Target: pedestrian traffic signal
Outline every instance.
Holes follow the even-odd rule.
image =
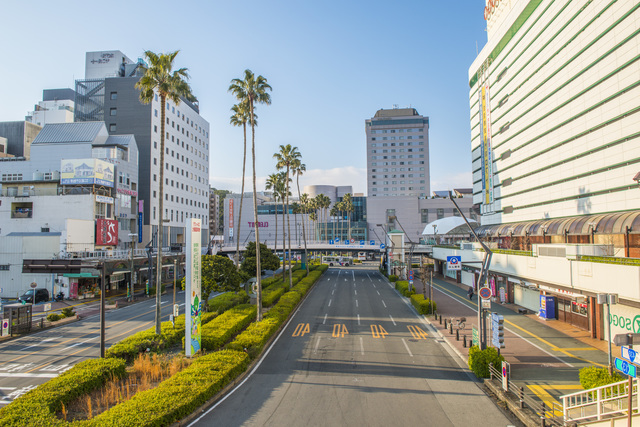
[[[505,348],[504,339],[504,320],[503,316],[498,314],[494,312],[492,315],[492,328],[493,332],[492,341],[493,346],[497,348]]]

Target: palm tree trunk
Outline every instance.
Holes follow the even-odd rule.
[[[255,130],[253,110],[253,100],[250,98],[250,115],[252,130],[252,151],[253,173],[253,193],[254,215],[254,223],[256,242],[256,276],[257,298],[257,321],[262,321],[262,295],[261,274],[260,251],[259,229],[258,225],[257,198],[256,171],[255,139]]]
[[[282,204],[283,208],[282,216],[283,232],[283,237],[282,235],[283,241],[283,251],[282,272],[282,278],[283,282],[285,281],[286,267],[285,269],[286,263],[286,245],[285,218],[285,197],[281,197]]]
[[[242,176],[241,194],[239,211],[238,215],[238,219],[236,237],[236,267],[239,268],[239,255],[240,233],[242,211],[244,195],[245,178],[246,160],[246,153],[247,149],[246,138],[246,122],[243,126],[244,140],[243,165]]]
[[[162,259],[163,233],[163,216],[164,210],[163,204],[164,196],[163,192],[164,186],[164,161],[165,145],[166,95],[160,94],[161,106],[161,128],[159,174],[159,204],[158,227],[158,250],[156,264],[156,302],[155,325],[155,331],[156,335],[161,335],[161,295]],[[151,283],[151,276],[149,279]]]
[[[275,231],[275,235],[274,252],[277,256],[277,247],[278,239],[277,241],[278,221],[278,213],[277,215],[278,203],[277,196],[274,197],[275,203],[275,224],[276,222]]]
[[[285,190],[286,192],[286,206],[287,226],[288,240],[289,258],[288,262],[289,272],[289,287],[293,286],[292,285],[292,281],[291,260],[291,239],[290,224],[289,201],[289,165],[287,165],[286,182]]]

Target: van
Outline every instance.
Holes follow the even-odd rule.
[[[34,303],[34,290],[35,292],[35,303],[49,301],[50,297],[49,292],[46,288],[38,288],[36,289],[30,289],[23,294],[19,297],[19,301],[26,303]]]

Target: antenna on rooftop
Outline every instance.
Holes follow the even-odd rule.
[[[393,104],[393,109],[398,109],[399,107],[399,105],[397,104]]]

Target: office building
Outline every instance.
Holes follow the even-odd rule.
[[[368,197],[379,197],[408,196],[425,197],[430,194],[429,155],[429,118],[419,115],[415,108],[379,109],[372,118],[365,121],[367,161],[367,179]]]
[[[39,126],[44,126],[45,124],[60,123],[70,123],[74,121],[75,91],[71,89],[45,89],[43,92],[43,100],[38,102],[34,107],[34,111],[30,112],[25,118],[26,121],[33,123]]]
[[[5,153],[17,157],[28,159],[30,158],[31,143],[32,143],[42,128],[42,127],[27,121],[12,121],[8,122],[0,122],[0,138],[6,139],[6,144],[2,145],[6,147]]]

